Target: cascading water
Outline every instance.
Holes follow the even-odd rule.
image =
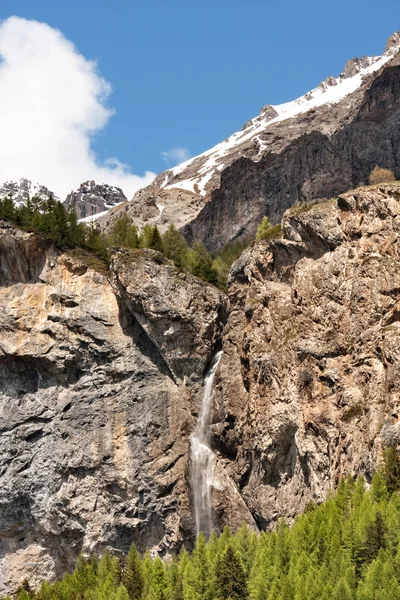
[[[196,528],[197,534],[203,532],[206,537],[209,536],[213,528],[211,495],[214,477],[215,460],[215,456],[210,447],[211,433],[210,429],[212,412],[212,396],[214,379],[217,368],[222,356],[222,350],[214,356],[204,382],[204,388],[198,420],[196,427],[190,438],[191,466],[191,483],[194,501]]]

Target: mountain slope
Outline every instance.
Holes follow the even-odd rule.
[[[348,62],[342,75],[338,79],[329,78],[309,94],[291,103],[275,107],[265,107],[261,115],[248,123],[243,130],[204,154],[158,176],[153,184],[135,196],[133,200],[109,212],[100,223],[107,229],[118,216],[125,213],[140,224],[156,221],[163,228],[173,221],[190,242],[200,238],[210,250],[215,251],[228,242],[242,237],[253,236],[262,217],[266,215],[274,222],[278,222],[286,209],[296,203],[336,195],[366,182],[371,171],[377,164],[395,171],[400,177],[400,138],[398,133],[400,121],[400,33],[390,37],[383,57],[355,59]],[[145,217],[142,210],[144,195],[154,205],[163,204],[163,219],[156,212]],[[183,216],[183,192],[190,196],[190,210]]]
[[[243,129],[209,150],[158,176],[153,185],[163,188],[177,187],[205,195],[220,184],[220,172],[239,157],[244,156],[255,161],[260,160],[267,151],[275,151],[278,146],[271,137],[270,128],[280,132],[282,123],[324,106],[338,104],[362,86],[363,81],[389,63],[391,59],[400,49],[400,32],[396,32],[388,41],[384,54],[379,57],[366,57],[351,59],[345,66],[343,73],[337,78],[329,77],[314,89],[296,100],[277,106],[267,105],[261,110],[261,114],[244,125]],[[334,131],[334,119],[322,122],[320,132],[328,135]],[[284,134],[286,143],[289,132],[285,131]],[[293,127],[292,123],[283,125]]]

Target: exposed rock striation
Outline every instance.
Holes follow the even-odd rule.
[[[378,463],[382,446],[400,443],[400,299],[400,185],[387,185],[362,189],[342,195],[336,200],[290,209],[283,218],[283,238],[270,243],[260,243],[246,251],[233,267],[229,291],[230,313],[224,336],[224,353],[220,366],[214,417],[214,443],[226,472],[235,482],[246,505],[260,528],[269,527],[281,514],[291,519],[311,501],[321,502],[342,476],[362,474],[370,479]]]

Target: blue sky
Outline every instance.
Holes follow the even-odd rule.
[[[285,102],[303,94],[329,75],[338,75],[347,59],[364,54],[381,54],[389,35],[400,28],[400,3],[396,1],[367,2],[358,0],[323,2],[266,1],[206,0],[195,2],[148,0],[81,1],[56,2],[52,0],[1,0],[0,19],[6,19],[13,15],[44,22],[62,32],[86,59],[95,60],[102,75],[113,86],[107,104],[116,111],[104,128],[96,133],[93,148],[101,161],[112,155],[128,165],[140,176],[146,171],[158,172],[172,165],[163,159],[163,153],[174,147],[185,147],[193,155],[200,153],[242,127],[247,120],[257,114],[263,104]]]

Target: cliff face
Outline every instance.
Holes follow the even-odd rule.
[[[60,253],[39,237],[2,224],[0,239],[0,595],[13,588],[26,576],[35,584],[43,578],[58,576],[72,565],[78,553],[100,553],[106,548],[126,552],[133,540],[141,551],[148,547],[163,555],[194,539],[194,519],[190,472],[189,437],[195,426],[204,377],[216,348],[224,351],[214,380],[212,445],[217,459],[212,497],[216,525],[269,527],[281,514],[291,520],[310,500],[321,501],[342,475],[363,473],[368,479],[376,467],[383,446],[400,442],[400,312],[399,295],[400,185],[394,184],[360,189],[319,204],[291,208],[283,218],[283,238],[249,248],[232,267],[228,300],[219,290],[177,270],[154,251],[116,252],[108,275],[91,270],[80,258]]]
[[[272,222],[279,222],[284,212],[296,203],[309,201],[318,198],[328,198],[368,182],[369,174],[376,165],[390,169],[400,177],[400,65],[386,68],[369,87],[357,90],[347,104],[339,104],[334,107],[322,107],[317,111],[311,111],[293,121],[293,128],[289,130],[290,136],[275,133],[278,138],[275,151],[269,151],[257,162],[244,157],[237,160],[223,171],[219,188],[212,193],[209,201],[193,220],[181,230],[188,240],[202,239],[208,249],[217,249],[232,240],[245,236],[254,236],[263,215],[267,215]],[[340,124],[335,132],[324,132],[324,123],[337,120]]]
[[[88,268],[82,261],[59,253],[39,237],[3,225],[0,230],[0,446],[0,596],[13,589],[26,576],[34,585],[44,578],[53,577],[72,567],[78,553],[99,553],[106,547],[126,552],[133,540],[143,552],[147,546],[162,554],[172,550],[193,532],[185,475],[187,460],[187,437],[193,426],[192,412],[197,410],[199,385],[221,331],[225,306],[224,296],[215,289],[158,262],[152,251],[116,257],[110,279]]]
[[[214,443],[227,472],[236,483],[241,495],[258,525],[267,528],[280,514],[291,518],[311,500],[322,501],[343,475],[363,473],[369,480],[378,462],[382,446],[399,443],[400,308],[399,297],[400,186],[395,185],[361,189],[310,207],[297,207],[286,213],[283,220],[283,239],[259,244],[245,252],[233,267],[229,291],[230,313],[224,336],[224,355],[221,362],[214,417]]]

